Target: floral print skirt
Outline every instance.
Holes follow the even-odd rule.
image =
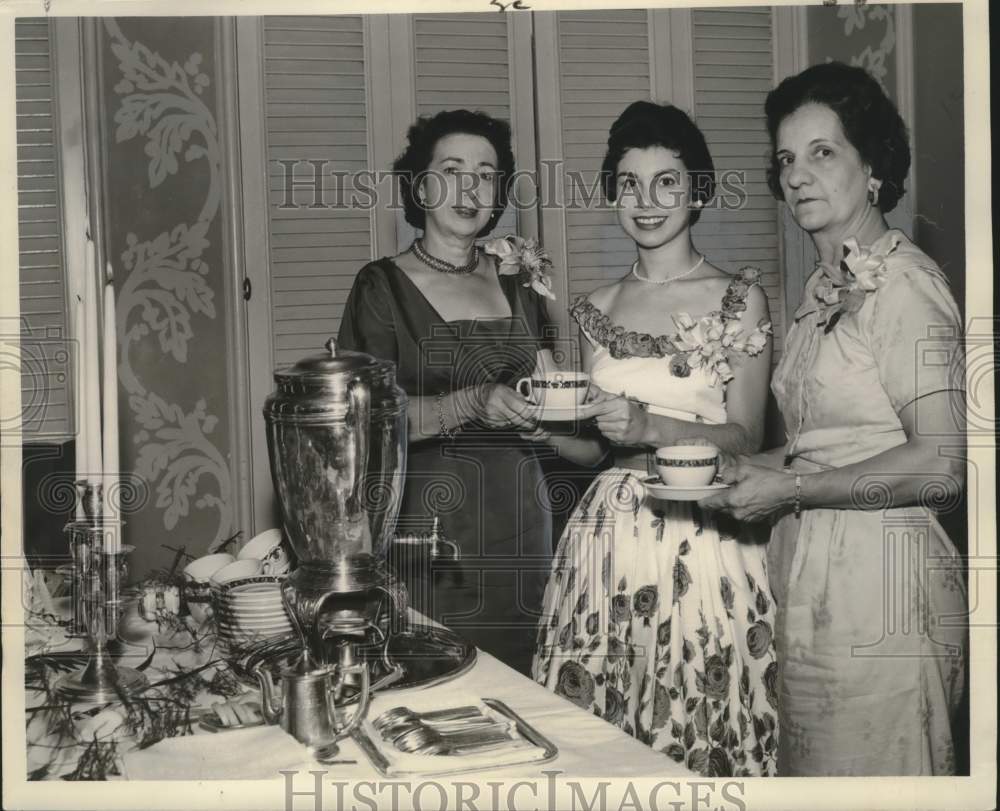
[[[601,474],[584,496],[563,532],[547,585],[532,671],[535,680],[701,775],[714,777],[774,775],[778,743],[776,702],[777,668],[773,640],[775,605],[767,582],[764,544],[745,528],[720,515],[703,511],[693,502],[667,502],[648,499],[635,472],[615,467]]]

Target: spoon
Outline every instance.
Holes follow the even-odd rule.
[[[416,720],[404,720],[388,725],[383,725],[378,731],[384,740],[393,742],[404,735],[416,729],[427,728],[447,737],[475,732],[509,731],[513,725],[508,721],[498,721],[487,717],[448,721],[441,721],[431,722]]]
[[[445,735],[428,727],[412,729],[393,740],[393,744],[399,751],[421,754],[459,754],[496,746],[510,745],[514,740],[509,734],[509,730],[478,731]]]
[[[356,764],[357,760],[338,760],[336,759],[340,752],[340,746],[336,741],[331,743],[318,747],[313,750],[313,755],[316,761],[323,765]]]

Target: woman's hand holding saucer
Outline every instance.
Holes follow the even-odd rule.
[[[531,414],[538,408],[526,398],[508,386],[500,384],[489,384],[480,390],[479,420],[488,427],[496,429],[513,428],[531,431],[536,428],[536,421]]]
[[[621,395],[614,395],[591,383],[587,401],[579,409],[578,415],[580,420],[594,419],[600,432],[612,442],[628,446],[642,445],[648,426],[648,414],[637,402]]]
[[[770,468],[751,463],[746,456],[732,457],[727,454],[725,458],[720,458],[720,469],[719,476],[724,483],[731,485],[728,489],[699,500],[698,505],[705,509],[727,512],[739,521],[750,522],[764,521],[785,511],[794,504],[794,488],[788,475]]]

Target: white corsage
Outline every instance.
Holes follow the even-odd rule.
[[[814,293],[819,300],[829,306],[840,304],[839,308],[825,320],[824,333],[830,333],[843,315],[858,312],[863,305],[867,294],[879,289],[884,283],[886,274],[886,257],[898,247],[900,240],[898,235],[894,235],[888,251],[884,253],[873,253],[869,247],[861,247],[854,236],[845,240],[843,254],[839,269],[820,263],[816,263],[826,274],[816,287]]]
[[[713,387],[727,383],[735,377],[729,362],[733,353],[744,354],[753,357],[762,352],[773,329],[769,319],[763,318],[749,336],[744,336],[738,320],[724,318],[722,311],[716,311],[696,320],[686,313],[678,313],[673,319],[678,331],[672,342],[678,351],[671,359],[671,371],[675,376],[686,377],[692,369],[702,368],[711,375]]]
[[[552,260],[534,238],[527,239],[513,234],[490,240],[483,244],[483,250],[488,254],[498,258],[498,274],[503,275],[519,275],[523,276],[522,285],[551,300],[555,300],[555,296],[552,292],[552,280],[549,272],[552,267]]]

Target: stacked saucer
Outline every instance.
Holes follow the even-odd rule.
[[[291,636],[295,632],[281,597],[281,585],[285,576],[259,575],[229,581],[221,584],[212,583],[212,599],[219,641],[232,651],[241,649],[261,640]]]

